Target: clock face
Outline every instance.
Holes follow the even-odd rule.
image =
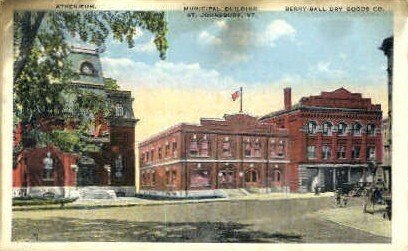
[[[81,68],[81,73],[88,75],[93,75],[94,73],[94,69],[92,65],[92,64],[86,62],[85,64],[84,62]]]

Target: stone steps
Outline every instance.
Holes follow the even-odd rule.
[[[116,199],[116,194],[114,190],[112,189],[103,188],[95,187],[87,187],[83,188],[80,188],[79,191],[80,199]]]
[[[222,189],[223,193],[227,195],[228,198],[239,197],[245,196],[249,195],[248,191],[245,191],[247,190],[240,188],[242,189]]]

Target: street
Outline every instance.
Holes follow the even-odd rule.
[[[338,242],[359,243],[386,243],[392,240],[388,237],[375,235],[343,224],[338,224],[323,217],[329,210],[335,210],[343,215],[351,210],[355,212],[360,212],[360,202],[358,198],[354,198],[351,202],[351,206],[341,209],[334,209],[332,198],[328,197],[315,197],[317,198],[282,200],[263,200],[219,201],[199,203],[151,205],[94,209],[81,209],[18,211],[13,212],[13,241],[123,241],[130,242],[134,241],[147,242],[253,242],[316,243]],[[353,213],[357,217],[363,214]]]

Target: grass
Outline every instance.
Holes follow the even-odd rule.
[[[12,203],[13,206],[28,206],[47,205],[59,204],[62,206],[67,203],[71,203],[78,199],[76,198],[53,198],[33,197],[20,197],[16,198],[13,198]]]

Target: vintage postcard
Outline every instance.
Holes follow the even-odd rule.
[[[103,249],[162,249],[175,242],[170,248],[203,249],[328,249],[346,249],[407,250],[407,175],[404,90],[407,79],[407,7],[405,1],[340,1],[333,4],[328,1],[287,2],[283,1],[226,2],[128,1],[117,3],[106,1],[4,1],[1,6],[1,72],[1,126],[2,244],[7,249],[90,249],[96,245]]]

